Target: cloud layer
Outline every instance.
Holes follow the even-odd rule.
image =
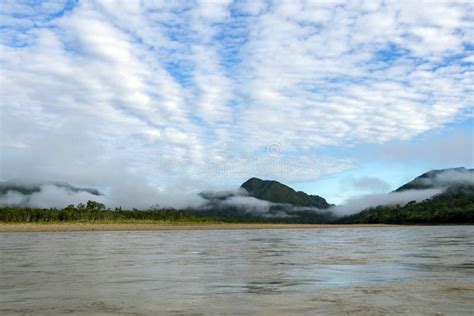
[[[0,8],[0,43],[1,177],[5,179],[29,176],[114,189],[117,182],[124,181],[137,191],[148,192],[148,186],[164,191],[170,175],[199,178],[264,176],[282,179],[312,179],[354,167],[352,158],[333,155],[330,149],[408,139],[427,131],[470,118],[474,82],[472,53],[473,5],[464,2],[300,1],[207,1],[185,2],[128,1],[42,2],[29,5],[14,1],[2,1]],[[179,166],[176,173],[163,167],[163,161]],[[315,157],[315,149],[325,152]]]

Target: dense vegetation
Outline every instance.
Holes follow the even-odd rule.
[[[258,178],[251,178],[241,185],[249,194],[251,196],[263,200],[275,203],[288,204],[295,206],[308,207],[315,207],[321,209],[325,209],[331,206],[325,199],[317,195],[309,195],[301,191],[297,191],[277,181],[266,180],[262,180]]]
[[[331,223],[336,218],[329,212],[321,213],[317,213],[310,211],[288,211],[282,216],[281,214],[282,210],[275,209],[265,216],[261,216],[257,213],[250,213],[244,210],[230,206],[226,208],[219,207],[202,210],[179,210],[171,208],[164,208],[154,207],[147,210],[138,210],[106,209],[104,204],[93,201],[89,201],[85,204],[71,205],[63,209],[54,209],[56,208],[45,209],[10,206],[0,207],[0,222],[21,223],[46,223],[69,222],[108,222],[112,223],[131,222],[162,222],[177,223],[181,222],[186,223],[216,223],[220,222],[235,223]]]
[[[63,209],[43,209],[16,207],[0,207],[0,222],[36,222],[40,223],[55,222],[217,222],[217,220],[212,218],[197,216],[190,212],[168,208],[154,208],[144,211],[138,210],[106,209],[103,204],[93,201],[88,201],[87,204],[71,205]]]
[[[448,197],[441,195],[419,203],[411,202],[404,206],[380,206],[368,209],[356,214],[337,219],[329,212],[316,213],[311,211],[304,211],[286,212],[287,216],[279,217],[278,213],[261,216],[233,208],[225,209],[212,209],[197,211],[188,211],[169,208],[153,208],[143,211],[139,210],[105,209],[104,205],[93,201],[75,206],[71,205],[63,209],[41,209],[9,206],[0,208],[0,222],[20,223],[86,222],[109,222],[113,223],[130,222],[140,222],[201,223],[210,222],[215,223],[219,222],[272,223],[328,223],[351,224],[376,224],[380,223],[391,224],[474,224],[474,195],[460,193]]]
[[[396,206],[392,207],[384,206],[380,206],[368,209],[353,215],[344,217],[336,221],[337,223],[350,224],[374,224],[378,223],[393,224],[474,224],[474,195],[459,191],[454,193],[438,195],[428,200],[418,203],[414,201],[410,202],[404,206]]]

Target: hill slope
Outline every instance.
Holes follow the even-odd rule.
[[[474,169],[458,168],[450,168],[452,169],[433,170],[425,173],[398,188],[394,193],[410,190],[423,190],[435,188],[442,188],[443,192],[418,203],[411,201],[405,205],[389,206],[379,206],[366,209],[356,214],[350,215],[337,220],[338,223],[375,223],[398,224],[474,224]]]
[[[408,190],[417,190],[435,188],[446,188],[453,185],[465,185],[474,184],[474,169],[467,169],[463,167],[453,168],[436,170],[432,170],[425,173],[419,176],[395,190],[395,192],[400,192]]]
[[[245,189],[249,195],[258,199],[275,203],[288,204],[295,206],[310,207],[315,207],[321,209],[325,209],[331,206],[324,198],[316,195],[309,195],[301,191],[297,191],[277,181],[265,180],[257,178],[251,178],[241,185],[241,188]]]
[[[333,214],[329,209],[330,206],[323,197],[309,195],[303,192],[297,192],[291,188],[276,181],[264,180],[256,178],[251,178],[242,184],[240,188],[235,190],[216,192],[203,192],[199,195],[208,202],[206,204],[197,209],[193,210],[196,214],[240,222],[275,222],[298,223],[328,223],[337,218]]]
[[[440,194],[419,203],[410,202],[404,206],[380,206],[364,210],[359,213],[341,218],[336,223],[353,224],[374,224],[378,223],[391,224],[474,224],[474,194],[467,194],[462,191],[447,194]]]

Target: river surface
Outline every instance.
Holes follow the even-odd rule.
[[[393,227],[251,230],[210,230],[126,232],[0,233],[0,314],[87,315],[209,314],[282,314],[373,314],[399,313],[410,314],[472,314],[474,310],[474,226],[427,226],[421,227]]]

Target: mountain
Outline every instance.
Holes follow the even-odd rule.
[[[0,196],[8,193],[6,192],[16,192],[25,195],[30,195],[41,191],[41,186],[46,185],[54,186],[58,188],[64,189],[70,192],[76,193],[85,192],[98,196],[102,195],[102,193],[96,189],[90,188],[86,188],[76,187],[71,185],[67,183],[54,181],[47,181],[42,183],[38,182],[29,182],[22,180],[9,180],[11,181],[0,182]]]
[[[377,224],[381,223],[386,224],[474,224],[474,196],[473,191],[466,191],[461,190],[452,192],[437,194],[431,198],[418,203],[414,201],[410,202],[403,206],[399,205],[393,206],[379,206],[366,209],[358,213],[340,218],[335,222],[342,224]]]
[[[436,188],[442,188],[444,189],[453,186],[465,185],[464,186],[474,185],[474,169],[467,169],[463,167],[453,168],[436,170],[432,170],[425,173],[419,176],[395,190],[395,192],[400,192],[408,190],[416,190]]]
[[[335,215],[328,208],[333,205],[327,203],[324,198],[317,196],[309,195],[303,192],[297,192],[291,188],[276,181],[264,180],[256,178],[251,178],[245,182],[237,189],[226,191],[217,191],[203,192],[198,194],[207,202],[199,208],[193,210],[196,214],[210,217],[240,222],[275,222],[298,223],[328,223],[336,219]]]
[[[340,218],[336,222],[341,223],[362,224],[380,223],[391,224],[474,224],[474,169],[462,168],[454,168],[429,171],[417,177],[413,180],[403,185],[393,192],[401,192],[409,190],[423,190],[437,188],[442,189],[442,192],[418,203],[411,201],[404,205],[388,206],[378,206],[365,209],[358,213]]]
[[[325,199],[317,195],[309,195],[301,191],[296,191],[290,187],[276,181],[268,180],[264,180],[257,178],[251,178],[240,186],[247,191],[249,195],[258,199],[275,203],[288,204],[295,206],[306,207],[313,207],[321,209],[326,209],[331,206]]]

